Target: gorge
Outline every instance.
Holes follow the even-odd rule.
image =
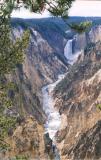
[[[93,25],[89,30],[89,31],[80,35],[71,30],[64,23],[60,18],[32,19],[12,19],[11,23],[13,29],[12,34],[14,39],[22,36],[24,30],[29,29],[30,31],[30,39],[29,46],[26,52],[24,63],[17,68],[16,75],[12,75],[11,78],[17,85],[20,85],[22,95],[21,98],[22,108],[19,107],[17,95],[15,93],[16,101],[15,105],[11,110],[11,115],[14,115],[13,111],[20,113],[22,117],[24,116],[28,117],[17,126],[12,136],[7,138],[7,142],[9,143],[11,138],[12,143],[11,145],[12,149],[8,151],[4,159],[5,160],[15,156],[16,155],[27,155],[29,160],[39,160],[37,159],[47,160],[47,156],[45,152],[45,148],[44,135],[48,132],[50,137],[56,145],[57,150],[55,159],[57,160],[87,159],[99,158],[101,155],[100,149],[96,151],[97,147],[101,145],[99,144],[100,136],[100,118],[101,114],[98,108],[96,108],[96,104],[101,104],[101,32],[100,18],[91,18]],[[78,21],[76,22],[84,21],[84,17],[72,17],[67,21]]]

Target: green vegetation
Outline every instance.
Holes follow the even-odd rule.
[[[12,40],[9,37],[7,32],[3,32],[6,34],[6,38],[4,42],[2,38],[1,39],[0,47],[1,45],[3,46],[1,47],[0,48],[0,150],[4,150],[4,146],[6,150],[8,147],[5,142],[3,144],[3,141],[8,134],[9,129],[14,128],[16,123],[16,118],[11,116],[6,115],[5,112],[6,110],[11,108],[13,103],[12,99],[9,96],[9,90],[14,90],[15,88],[15,84],[13,82],[9,82],[6,77],[7,77],[7,74],[11,74],[14,73],[13,71],[16,67],[17,64],[22,62],[23,60],[25,47],[27,46],[28,40],[28,33],[26,32],[20,41],[20,39],[17,39],[15,43],[13,44]]]
[[[24,4],[26,8],[30,8],[31,11],[36,12],[42,13],[47,7],[47,10],[54,16],[61,16],[63,18],[67,18],[68,16],[68,11],[72,4],[72,2],[75,0],[51,0],[53,1],[45,0],[36,0],[32,1],[28,0],[23,0]],[[17,0],[18,4],[22,1],[18,0]]]
[[[93,22],[87,21],[83,22],[78,23],[80,24],[74,23],[68,24],[71,29],[79,33],[79,34],[83,34],[81,33],[85,32],[91,27],[92,23]]]
[[[28,156],[22,155],[17,155],[16,157],[9,159],[12,160],[29,160]]]
[[[97,104],[96,107],[101,110],[101,104]]]
[[[17,0],[5,0],[5,4],[2,5],[4,9],[2,10],[1,11],[1,16],[3,12],[4,13],[8,16],[8,13],[10,16],[9,12],[10,14],[15,7],[15,9],[21,6],[22,5],[26,6],[25,7],[30,9],[31,11],[36,12],[42,13],[46,8],[47,8],[47,9],[53,16],[62,17],[62,18],[65,22],[67,25],[68,26],[75,31],[81,34],[81,33],[85,32],[91,25],[92,23],[93,22],[89,21],[82,22],[79,24],[75,22],[75,23],[70,22],[72,23],[67,23],[66,20],[68,17],[68,11],[71,6],[72,6],[72,2],[75,0],[51,0],[53,1],[45,0],[36,0],[32,1],[28,0],[21,0],[23,1]],[[22,1],[23,3],[23,4],[21,3]]]
[[[12,106],[13,105],[12,100],[9,96],[9,90],[14,90],[15,84],[13,84],[13,82],[8,81],[7,77],[9,73],[11,75],[16,68],[17,64],[22,63],[24,59],[25,48],[28,46],[29,34],[29,32],[27,31],[23,34],[22,38],[18,38],[14,41],[13,42],[11,34],[10,15],[11,14],[14,4],[14,2],[10,0],[11,1],[6,1],[8,2],[1,5],[0,6],[0,151],[2,151],[6,150],[10,147],[5,141],[5,137],[7,137],[9,130],[14,129],[16,124],[16,118],[12,116],[8,116],[6,113],[8,108],[9,110]]]

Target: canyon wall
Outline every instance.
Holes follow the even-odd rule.
[[[60,23],[62,22],[54,23],[50,21],[49,22],[45,21],[46,22],[34,23],[33,27],[29,25],[28,27],[31,33],[29,47],[27,51],[25,56],[25,60],[21,68],[18,68],[17,76],[21,83],[23,90],[23,94],[26,100],[23,106],[26,111],[31,114],[40,122],[45,121],[45,115],[43,111],[42,106],[41,88],[45,85],[51,83],[56,80],[60,74],[66,73],[71,59],[74,60],[76,54],[80,53],[79,59],[76,64],[70,67],[70,71],[66,77],[58,86],[58,90],[55,94],[56,106],[59,110],[60,114],[63,116],[62,121],[66,120],[64,125],[62,126],[60,131],[58,132],[57,139],[59,143],[59,147],[61,151],[62,159],[69,157],[75,157],[70,149],[70,146],[76,144],[76,139],[83,133],[93,126],[100,118],[100,114],[99,109],[97,109],[95,104],[99,103],[100,91],[100,82],[101,82],[99,78],[95,78],[99,76],[100,71],[100,67],[101,62],[98,55],[101,49],[100,47],[100,43],[96,43],[101,40],[101,29],[100,25],[96,26],[92,26],[92,28],[86,33],[80,35],[76,33],[71,31],[68,29],[68,33],[66,36],[66,31],[64,25]],[[19,36],[23,33],[24,29],[22,25],[18,25],[13,29],[14,37]],[[93,51],[92,47],[96,47]],[[83,54],[85,49],[85,55]],[[64,28],[61,30],[62,26]],[[68,45],[69,41],[71,43]],[[61,28],[58,27],[61,25]]]
[[[57,134],[57,139],[58,145],[61,151],[61,155],[62,159],[89,159],[96,158],[94,159],[100,158],[101,154],[100,146],[98,150],[97,151],[98,144],[99,142],[96,137],[100,134],[100,128],[98,132],[98,130],[99,126],[95,123],[101,124],[97,122],[101,119],[101,114],[100,110],[97,106],[101,104],[101,42],[97,42],[95,45],[86,50],[85,50],[84,54],[80,55],[78,61],[71,67],[70,67],[66,76],[56,87],[54,93],[55,103],[55,107],[57,107],[61,115],[63,123],[61,124],[61,128],[59,132]],[[95,140],[91,142],[91,140],[95,135],[96,134]],[[96,129],[96,133],[94,132]]]
[[[14,40],[18,37],[21,37],[25,29],[29,29],[31,34],[30,35],[30,40],[28,49],[26,50],[25,59],[22,65],[18,65],[15,74],[10,77],[15,83],[18,87],[18,93],[20,92],[19,96],[15,95],[15,103],[11,111],[11,115],[13,115],[13,109],[17,111],[22,116],[31,117],[28,118],[20,124],[17,124],[16,128],[12,136],[12,148],[11,152],[8,152],[7,156],[14,156],[17,154],[31,154],[32,158],[36,158],[40,154],[40,158],[45,159],[44,154],[44,143],[43,141],[44,129],[43,125],[47,117],[44,112],[42,106],[42,95],[41,91],[42,87],[57,80],[58,79],[58,75],[66,73],[69,67],[69,72],[62,82],[59,83],[55,90],[54,95],[57,107],[62,117],[62,121],[65,122],[63,126],[61,126],[61,130],[57,133],[57,140],[58,144],[61,154],[62,160],[68,157],[75,158],[73,150],[75,148],[74,143],[80,134],[84,132],[95,124],[100,117],[99,109],[97,109],[95,103],[99,103],[100,95],[101,88],[99,87],[101,83],[99,75],[101,67],[101,60],[99,55],[101,49],[99,43],[95,44],[98,41],[100,41],[100,26],[93,26],[89,32],[79,35],[71,30],[59,19],[53,19],[39,20],[22,20],[16,19],[12,21],[12,28],[13,26],[12,36]],[[65,51],[66,44],[72,40],[72,44],[70,46],[70,58],[74,56],[78,52],[83,53],[84,48],[86,47],[85,55],[81,54],[79,57],[78,62],[71,66],[69,61],[66,57],[64,53],[68,54],[68,46]],[[82,118],[83,120],[83,124],[80,124]],[[72,151],[69,149],[72,144]],[[7,142],[10,143],[10,142],[8,137]],[[17,143],[17,141],[21,141],[21,143]],[[93,50],[92,47],[96,47]],[[32,117],[34,115],[34,120]],[[38,136],[38,139],[35,137]],[[89,134],[85,135],[88,136]]]

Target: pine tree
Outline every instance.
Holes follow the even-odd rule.
[[[9,98],[8,93],[10,89],[13,89],[13,91],[15,86],[12,82],[8,82],[6,76],[7,78],[7,75],[13,72],[16,68],[17,64],[22,63],[24,59],[25,48],[28,46],[29,35],[29,31],[25,31],[22,37],[23,38],[18,39],[17,37],[16,41],[14,41],[12,40],[11,35],[12,30],[10,22],[10,15],[14,7],[14,1],[13,4],[11,0],[9,1],[7,1],[7,2],[0,5],[0,150],[5,151],[9,146],[5,141],[5,137],[8,135],[9,129],[14,128],[16,124],[16,118],[8,116],[4,113],[4,112],[11,107],[12,107],[12,100]]]

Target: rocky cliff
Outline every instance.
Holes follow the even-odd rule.
[[[30,39],[29,46],[26,52],[24,62],[23,64],[18,66],[18,71],[17,69],[16,75],[13,76],[13,80],[20,85],[21,90],[22,94],[22,105],[27,113],[33,114],[36,118],[41,120],[44,115],[43,111],[42,110],[42,105],[41,88],[45,85],[51,83],[57,79],[59,74],[62,74],[66,72],[68,63],[64,56],[63,57],[64,37],[64,36],[61,30],[59,33],[59,27],[55,24],[52,25],[49,21],[49,24],[45,22],[46,23],[41,22],[38,24],[35,22],[33,22],[34,27],[30,25],[32,24],[28,24],[27,28],[24,28],[22,19],[21,24],[19,24],[19,19],[18,22],[17,26],[13,26],[13,30],[12,34],[13,39],[16,39],[16,37],[21,37],[25,29],[29,29],[31,34],[30,35]],[[27,19],[24,23],[25,26],[27,22]],[[14,24],[16,24],[15,21]],[[30,103],[30,108],[29,106]]]
[[[68,72],[66,76],[56,87],[54,93],[55,101],[55,105],[59,110],[60,114],[62,115],[62,119],[65,123],[62,123],[61,129],[57,134],[57,141],[59,144],[62,156],[62,159],[67,159],[69,155],[70,160],[72,157],[75,159],[89,158],[89,156],[87,157],[86,158],[87,148],[83,149],[83,138],[81,137],[80,141],[76,142],[79,136],[84,133],[86,134],[86,140],[89,139],[88,134],[90,128],[94,126],[101,117],[101,113],[99,109],[98,110],[97,105],[101,103],[101,43],[97,42],[94,46],[91,47],[86,49],[83,55],[79,56],[79,58],[77,62],[71,67],[70,67]],[[92,152],[93,152],[91,149],[89,154],[94,158]],[[89,149],[93,147],[91,143],[88,146]],[[74,147],[74,143],[76,143],[75,147],[71,149],[70,149],[73,144]],[[90,133],[93,138],[93,132],[90,132]],[[84,146],[87,145],[85,142]],[[78,154],[76,154],[77,152],[76,151],[78,150]],[[80,142],[82,144],[79,146]],[[79,149],[80,146],[80,151]],[[85,141],[85,137],[84,140]]]
[[[93,127],[84,133],[80,135],[80,136],[75,144],[69,149],[68,153],[69,157],[73,157],[70,159],[86,159],[84,160],[89,159],[100,159],[101,157],[101,120],[97,122],[94,126],[95,127]]]
[[[41,126],[43,125],[38,124],[36,120],[35,120],[33,116],[29,116],[27,117],[22,119],[17,123],[16,128],[13,132],[11,131],[9,131],[9,135],[8,138],[5,139],[5,141],[9,146],[8,150],[5,153],[5,149],[1,154],[0,152],[0,159],[5,160],[16,159],[14,160],[21,159],[25,160],[36,159],[46,159],[45,154],[45,148],[43,136],[44,130],[45,129]]]
[[[75,35],[73,41],[73,51],[74,53],[80,50],[85,49],[85,47],[86,47],[91,44],[93,44],[99,41],[101,41],[101,26],[99,25],[95,25],[97,26],[94,26],[87,32],[80,35],[78,34]]]

